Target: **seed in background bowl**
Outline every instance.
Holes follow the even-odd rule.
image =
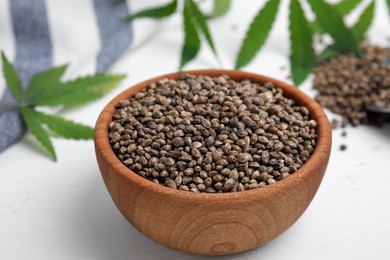
[[[314,76],[313,87],[319,91],[316,99],[322,106],[343,117],[343,121],[342,126],[344,127],[348,124],[355,126],[372,123],[373,124],[381,125],[390,120],[390,117],[385,113],[374,113],[366,108],[371,107],[378,109],[390,109],[390,49],[364,43],[360,46],[363,54],[362,59],[350,53],[336,56],[321,64],[317,65],[314,71]]]

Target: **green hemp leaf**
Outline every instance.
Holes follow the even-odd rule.
[[[58,136],[69,139],[77,139],[75,140],[85,139],[85,140],[93,138],[93,128],[59,117],[54,115],[50,115],[34,110],[34,116],[43,124],[47,126],[47,128],[54,132]]]
[[[243,67],[249,63],[254,57],[256,53],[260,50],[264,43],[270,31],[275,20],[278,9],[281,0],[269,0],[264,6],[258,13],[253,20],[247,32],[244,40],[242,44],[236,61],[235,68],[239,69]]]
[[[184,0],[183,10],[182,11],[184,37],[179,68],[181,69],[196,57],[201,47],[201,42],[200,35],[203,34],[207,43],[219,61],[215,45],[207,23],[207,18],[201,11],[195,1],[191,0]],[[166,5],[144,10],[129,16],[126,18],[132,20],[140,18],[148,18],[161,19],[173,15],[177,10],[177,0],[174,0]],[[226,13],[230,7],[230,0],[215,0],[213,13],[211,14],[210,18],[218,17]]]
[[[307,77],[310,74],[315,63],[315,54],[313,46],[313,35],[309,23],[306,19],[302,8],[300,4],[299,0],[291,0],[290,5],[290,35],[291,53],[290,60],[291,64],[292,78],[295,84],[298,85],[302,83]]]
[[[185,1],[183,12],[183,16],[184,38],[184,42],[182,50],[181,60],[180,64],[180,68],[182,68],[190,61],[196,56],[200,49],[201,44],[199,36],[196,27],[193,17],[191,8],[191,4],[189,1]]]
[[[206,18],[197,5],[193,0],[185,0],[184,4],[183,15],[184,41],[180,65],[180,70],[190,61],[195,58],[200,49],[201,45],[201,41],[199,35],[200,31],[204,36],[208,44],[212,50],[215,56],[218,58],[216,49],[210,32],[206,20]]]
[[[132,20],[139,18],[149,18],[160,19],[165,18],[171,15],[176,11],[177,5],[177,0],[173,0],[173,1],[169,3],[166,5],[155,8],[154,8],[143,10],[127,17],[125,19]]]
[[[390,0],[385,1],[387,2],[387,6],[389,14],[390,16]]]
[[[40,85],[42,88],[37,87],[32,91],[28,92],[29,95],[26,94],[26,101],[30,104],[34,105],[53,106],[62,105],[66,107],[73,106],[79,106],[97,99],[103,96],[115,87],[124,77],[123,75],[108,75],[98,74],[93,76],[80,77],[74,80],[68,81],[63,83],[55,81],[51,82],[51,88],[48,89],[44,84]]]
[[[214,5],[212,13],[207,17],[212,19],[215,18],[222,16],[226,14],[230,8],[231,4],[231,0],[214,0]]]
[[[328,32],[335,42],[334,44],[335,48],[341,52],[352,52],[360,56],[359,42],[353,31],[346,26],[343,20],[343,17],[335,7],[328,3],[323,0],[308,0],[308,4],[309,3],[316,17],[318,23],[325,32]]]
[[[65,65],[53,68],[52,68],[42,72],[40,72],[33,76],[28,85],[28,87],[26,91],[25,98],[31,101],[38,97],[44,93],[52,91],[53,85],[57,85],[61,84],[60,80],[62,76],[67,68],[68,65]]]
[[[373,21],[375,8],[375,1],[371,1],[371,2],[366,8],[361,15],[359,19],[352,28],[352,29],[356,36],[359,41],[363,40],[366,33]]]
[[[13,66],[9,62],[7,58],[3,52],[1,53],[2,59],[3,69],[3,73],[6,81],[9,86],[11,92],[15,98],[16,100],[21,101],[21,100],[23,93],[23,88],[20,79],[15,70]]]
[[[3,73],[7,84],[13,95],[19,103],[16,107],[0,110],[0,113],[13,110],[20,110],[24,121],[28,129],[31,133],[45,149],[53,160],[56,160],[56,154],[50,138],[50,134],[69,139],[92,139],[94,131],[92,127],[73,122],[58,116],[46,114],[36,110],[36,106],[56,106],[60,105],[64,107],[79,106],[97,99],[103,96],[120,82],[126,75],[117,75],[101,74],[93,76],[82,77],[62,83],[61,78],[67,67],[67,65],[56,67],[36,74],[30,81],[24,95],[23,90],[20,80],[11,63],[9,63],[4,53],[2,53]]]
[[[352,12],[361,2],[361,0],[342,0],[338,2],[334,4],[333,3],[334,8],[343,16],[345,16]],[[321,34],[325,33],[325,32],[321,26],[319,24],[317,19],[316,19],[312,21],[310,25],[313,31],[319,34]]]
[[[38,141],[47,151],[53,160],[56,161],[56,154],[53,146],[48,134],[44,128],[41,125],[39,121],[34,115],[34,109],[30,107],[21,107],[21,109],[22,115],[27,127],[31,133],[35,136]]]
[[[213,52],[214,52],[215,56],[217,56],[217,54],[215,46],[211,35],[206,21],[206,17],[203,14],[199,9],[195,2],[192,0],[187,0],[190,5],[190,10],[192,10],[192,15],[194,16],[194,20],[195,20],[198,27],[203,34],[206,39],[206,40]]]
[[[345,16],[352,12],[362,1],[360,0],[343,0],[335,4],[334,5],[334,6],[342,16]]]
[[[317,63],[318,64],[326,61],[331,58],[336,56],[340,54],[340,53],[337,48],[334,44],[327,46],[317,58],[316,64]]]
[[[324,0],[290,0],[289,24],[290,36],[290,60],[292,79],[296,85],[301,84],[308,76],[316,63],[322,62],[334,56],[349,52],[361,57],[361,52],[359,46],[371,24],[374,18],[375,0],[371,0],[370,4],[366,7],[356,23],[352,28],[347,26],[344,21],[344,16],[348,15],[362,4],[362,0],[341,0],[331,4]],[[202,34],[219,62],[215,44],[207,24],[207,18],[214,18],[226,14],[231,6],[232,0],[215,0],[211,14],[204,16],[198,5],[204,1],[183,0],[182,10],[184,38],[181,53],[180,70],[196,57],[200,50],[202,42],[201,38]],[[281,1],[277,0],[267,0],[255,16],[249,26],[243,39],[235,61],[235,68],[240,69],[251,62],[264,45],[275,22]],[[133,19],[147,17],[159,19],[172,15],[179,9],[177,1],[171,1],[166,5],[141,11],[130,17]],[[333,43],[329,45],[316,57],[313,40],[317,34],[327,33],[333,38]],[[315,16],[314,20],[310,22],[302,5],[308,3]],[[390,0],[385,0],[387,5],[390,14]]]
[[[356,39],[359,43],[364,40],[365,35],[372,23],[374,18],[375,5],[375,1],[371,1],[369,5],[364,9],[358,20],[355,24],[351,29]],[[340,50],[335,42],[324,49],[317,59],[317,63],[321,63],[331,58],[340,54],[340,53],[345,51]],[[348,14],[356,6],[358,1],[345,0],[335,5],[338,9],[344,2],[344,9],[341,9],[340,13],[344,14]]]

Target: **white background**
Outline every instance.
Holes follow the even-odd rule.
[[[31,135],[26,135],[20,142],[0,154],[0,259],[205,259],[209,258],[181,253],[164,247],[150,240],[133,228],[118,212],[105,188],[96,163],[92,141],[72,141],[60,139],[53,139],[59,162],[51,162]],[[371,126],[347,127],[348,137],[341,137],[341,130],[334,130],[331,159],[322,184],[312,203],[302,217],[286,232],[260,248],[236,255],[213,258],[220,259],[390,259],[390,125],[380,129]],[[112,72],[126,72],[129,76],[114,91],[99,101],[76,110],[58,111],[64,117],[88,124],[93,125],[99,113],[107,102],[117,94],[132,85],[145,79],[177,70],[182,39],[181,19],[178,14],[162,23],[144,20],[135,22],[136,43],[124,54],[112,68]],[[241,40],[250,21],[264,1],[235,1],[229,13],[222,18],[209,22],[221,58],[223,68],[232,68]],[[271,76],[287,82],[289,45],[287,27],[287,1],[283,1],[283,5],[276,24],[264,48],[245,70]],[[95,63],[82,48],[77,50],[81,56],[76,55],[66,48],[66,39],[57,35],[52,35],[55,52],[54,58],[57,65],[69,60],[74,64],[66,76],[70,77],[94,71]],[[55,28],[59,23],[56,12],[70,13],[66,8],[78,7],[75,13],[94,23],[90,0],[83,4],[76,0],[64,1],[55,0],[63,6],[58,10],[53,1],[48,1],[49,18]],[[369,33],[370,40],[381,45],[389,45],[389,21],[383,1],[378,1],[375,22]],[[0,2],[0,19],[2,23],[0,45],[13,59],[15,51],[9,20],[5,12],[9,0]],[[202,50],[195,61],[190,64],[186,69],[217,68],[218,64],[204,43]],[[93,45],[93,49],[83,48],[87,52],[99,48],[99,43],[93,43],[97,38],[95,29],[89,29],[70,21],[70,24],[84,43]],[[316,95],[309,78],[300,89],[312,96]],[[345,144],[349,147],[343,153],[339,149],[340,144]],[[4,88],[4,82],[1,78],[0,91]],[[154,5],[154,1],[146,1],[146,5]],[[332,119],[336,115],[328,114]]]

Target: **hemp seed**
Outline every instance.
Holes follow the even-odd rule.
[[[274,87],[272,83],[260,84],[252,83],[248,80],[237,82],[225,76],[214,78],[203,76],[184,75],[178,80],[163,80],[153,83],[127,100],[122,100],[117,104],[113,120],[109,125],[109,141],[114,151],[125,166],[146,179],[173,189],[184,191],[212,193],[236,192],[263,187],[288,177],[301,167],[310,157],[315,148],[317,137],[317,122],[310,117],[310,111],[305,107],[297,105],[290,99],[283,96],[283,91]]]

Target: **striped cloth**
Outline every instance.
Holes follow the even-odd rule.
[[[121,0],[92,0],[88,1],[72,0],[0,0],[0,47],[12,61],[16,70],[20,76],[22,82],[25,87],[33,75],[38,72],[60,64],[68,63],[72,65],[69,70],[79,73],[104,73],[113,63],[132,43],[133,36],[131,23],[126,22],[122,19],[129,14],[129,5],[127,1]],[[26,130],[19,112],[12,111],[0,114],[0,152],[19,140]],[[7,88],[0,92],[0,109],[15,104],[15,100]],[[0,85],[4,85],[1,81]]]

